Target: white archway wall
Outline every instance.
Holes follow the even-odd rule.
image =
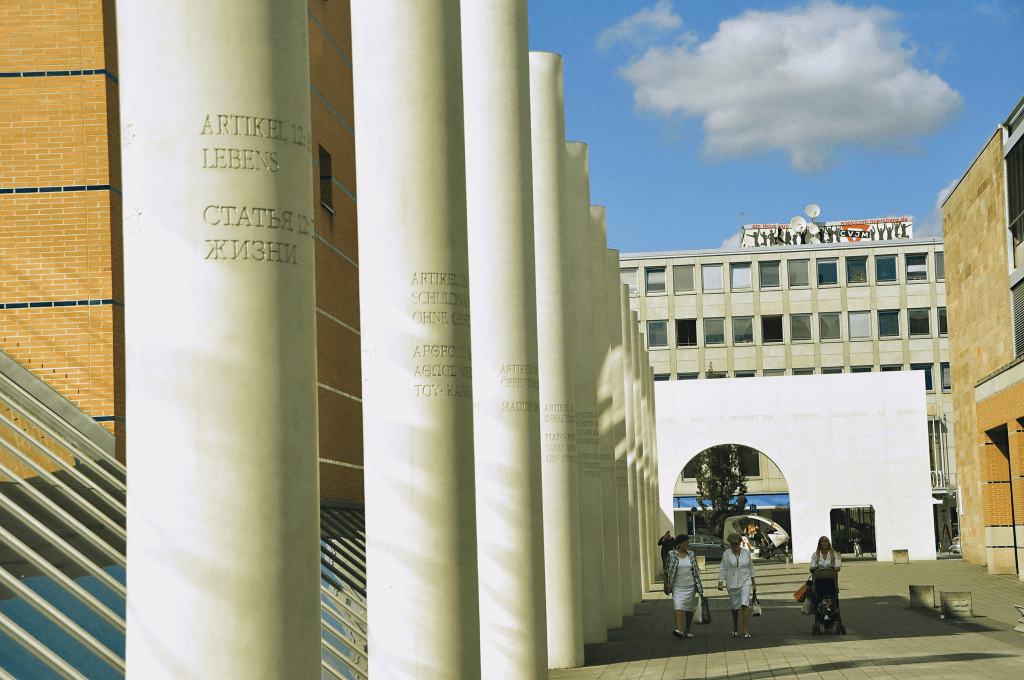
[[[829,512],[832,508],[873,506],[878,560],[892,561],[892,549],[909,549],[911,560],[935,559],[924,384],[923,373],[900,372],[660,382],[655,385],[658,414],[657,436],[662,469],[672,472],[659,479],[659,501],[664,515],[671,518],[673,494],[677,473],[691,457],[709,447],[726,442],[747,445],[764,453],[780,468],[789,486],[794,555],[796,562],[808,562],[818,536],[830,534]]]

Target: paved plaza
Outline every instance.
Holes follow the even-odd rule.
[[[732,638],[728,598],[715,590],[718,563],[709,563],[703,577],[711,602],[713,624],[693,627],[694,639],[679,640],[672,636],[674,621],[670,598],[658,589],[647,593],[632,617],[625,618],[623,627],[610,631],[607,644],[586,645],[586,667],[552,672],[551,680],[579,680],[595,678],[708,679],[741,678],[760,680],[771,678],[987,678],[1002,680],[1024,678],[1024,634],[1012,630],[1019,618],[1012,604],[1024,604],[1024,585],[1014,576],[989,576],[984,568],[962,562],[959,558],[898,565],[866,559],[846,561],[840,577],[841,612],[848,634],[811,636],[812,617],[801,615],[792,595],[806,577],[808,566],[758,561],[758,591],[765,614],[751,618],[752,639]],[[972,591],[975,618],[966,620],[942,619],[938,611],[909,608],[908,585],[934,585],[937,591]]]

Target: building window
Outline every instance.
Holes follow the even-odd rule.
[[[902,371],[902,367],[903,368],[901,364],[894,365],[883,365],[879,368],[881,372],[891,372]]]
[[[684,347],[697,347],[697,323],[696,319],[676,319],[677,341],[677,346]]]
[[[319,146],[320,191],[321,205],[332,215],[336,214],[333,208],[333,182],[331,156],[322,146]]]
[[[872,366],[851,366],[851,373],[868,373],[872,372]]]
[[[780,314],[770,316],[762,316],[762,343],[779,343],[783,342],[783,318]]]
[[[841,330],[840,313],[819,313],[819,340],[841,340]]]
[[[1018,141],[1005,157],[1006,169],[1007,199],[1008,216],[1007,221],[1008,227],[1012,235],[1014,252],[1013,256],[1015,269],[1024,266],[1024,144]]]
[[[809,260],[788,260],[787,265],[789,284],[790,287],[804,287],[809,286]]]
[[[705,371],[705,378],[710,379],[729,378],[729,371]]]
[[[666,271],[665,267],[659,267],[655,268],[645,268],[645,291],[647,295],[666,293]]]
[[[721,264],[708,264],[702,266],[702,287],[704,292],[723,291],[723,273]]]
[[[922,309],[912,309],[908,310],[908,332],[912,336],[930,335],[930,310],[926,308]]]
[[[759,286],[761,289],[770,288],[776,288],[780,287],[780,262],[760,262],[758,267],[759,271]]]
[[[670,374],[654,374],[653,379],[655,382],[666,381],[670,381]]]
[[[695,380],[699,378],[699,373],[691,372],[693,373],[677,373],[677,380]]]
[[[944,252],[935,252],[935,272],[936,280],[940,281],[944,280]]]
[[[730,265],[731,283],[731,290],[747,290],[751,289],[751,267],[750,263],[734,263]]]
[[[838,259],[817,260],[818,286],[836,285],[838,282]]]
[[[900,337],[899,318],[899,310],[878,311],[878,332],[880,338],[889,337]]]
[[[1024,282],[1021,282],[1011,290],[1011,303],[1012,309],[1015,357],[1024,356]]]
[[[793,368],[793,376],[802,375],[814,375],[814,368],[812,367],[810,368]]]
[[[843,374],[843,369],[842,365],[837,367],[822,367],[821,372],[823,375],[828,374]]]
[[[677,265],[673,267],[673,276],[674,292],[678,293],[685,292],[690,292],[694,291],[694,268],[692,264],[690,265]]]
[[[927,272],[927,254],[916,254],[912,255],[908,254],[906,257],[906,281],[925,281],[928,279]]]
[[[886,256],[875,256],[876,272],[876,283],[889,282],[893,282],[897,281],[896,255],[888,255]]]
[[[791,322],[791,341],[812,340],[811,319],[811,314],[797,314],[790,316]]]
[[[668,326],[667,321],[647,321],[648,335],[648,348],[664,347],[668,347],[668,334],[667,330]]]
[[[940,363],[940,370],[941,388],[942,392],[947,393],[951,392],[951,378],[950,365],[947,361]]]
[[[725,343],[725,326],[723,318],[704,318],[705,345],[720,345]]]
[[[745,378],[756,377],[756,371],[752,370],[746,370],[742,371],[739,370],[735,371],[735,378]]]
[[[849,319],[849,327],[848,331],[850,340],[871,340],[870,311],[852,311],[848,313]]]
[[[776,377],[785,375],[785,369],[763,369],[762,373],[764,377]]]
[[[745,477],[761,477],[760,462],[760,454],[756,451],[744,448],[739,451],[739,471]],[[739,376],[737,371],[737,378]]]
[[[948,332],[947,324],[946,307],[938,307],[937,311],[939,334],[941,336],[946,336]]]
[[[634,296],[638,295],[638,284],[637,275],[638,273],[636,268],[626,268],[620,270],[620,282],[629,286],[629,295]]]
[[[847,284],[864,284],[868,283],[867,262],[867,257],[861,257],[857,258],[846,258],[847,276]]]
[[[1024,281],[1011,290],[1012,308],[1014,339],[1015,353],[1015,357],[1024,356]]]
[[[734,344],[744,344],[753,343],[753,317],[733,317]]]
[[[911,370],[922,371],[925,376],[925,388],[928,393],[934,391],[932,376],[932,364],[911,364]]]

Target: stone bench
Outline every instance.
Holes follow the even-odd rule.
[[[910,585],[909,590],[910,608],[925,608],[930,609],[938,606],[935,599],[935,589],[933,585]]]
[[[909,552],[906,548],[901,550],[892,550],[894,564],[909,564]]]
[[[970,591],[940,591],[940,597],[941,613],[944,618],[970,618],[974,616],[973,611],[972,600]]]

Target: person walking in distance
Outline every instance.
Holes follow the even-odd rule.
[[[659,539],[658,544],[660,546],[662,562],[664,567],[669,552],[675,547],[675,542],[670,531],[666,531],[666,533]]]
[[[699,596],[703,596],[703,590],[696,558],[693,552],[688,550],[689,535],[681,534],[675,538],[675,548],[669,551],[665,560],[665,581],[664,592],[672,596],[676,627],[672,634],[678,638],[692,638],[691,627],[696,607],[700,605]],[[683,626],[683,616],[685,612],[685,630]]]
[[[727,589],[732,607],[732,614],[734,623],[732,634],[735,638],[738,633],[738,620],[741,609],[745,639],[751,637],[749,629],[750,601],[750,593],[756,591],[755,576],[755,570],[750,551],[742,546],[742,536],[737,533],[732,533],[726,538],[731,548],[724,552],[719,572],[718,590]]]

